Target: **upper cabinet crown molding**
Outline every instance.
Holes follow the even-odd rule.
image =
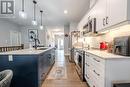
[[[130,19],[130,0],[97,0],[96,3],[84,17],[80,22],[78,25],[78,29],[82,29],[83,27],[88,21],[89,20],[88,17],[92,18],[96,18],[97,22],[97,23],[96,27],[97,31],[101,31],[107,28],[111,28],[109,27],[117,25],[121,23],[127,22],[130,23],[128,22]]]

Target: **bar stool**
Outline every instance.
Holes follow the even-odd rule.
[[[0,73],[0,87],[10,87],[11,79],[12,81],[13,74],[12,70],[5,70],[1,72]]]

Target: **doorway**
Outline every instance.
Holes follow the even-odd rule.
[[[64,50],[64,35],[55,35],[55,45],[58,50]]]

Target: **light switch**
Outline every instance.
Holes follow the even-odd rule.
[[[13,61],[13,56],[11,55],[9,55],[8,58],[9,61]]]

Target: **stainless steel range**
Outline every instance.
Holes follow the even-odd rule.
[[[84,60],[85,52],[83,50],[79,49],[75,49],[75,54],[74,59],[76,66],[75,65],[76,69],[76,70],[82,81],[84,81]]]

